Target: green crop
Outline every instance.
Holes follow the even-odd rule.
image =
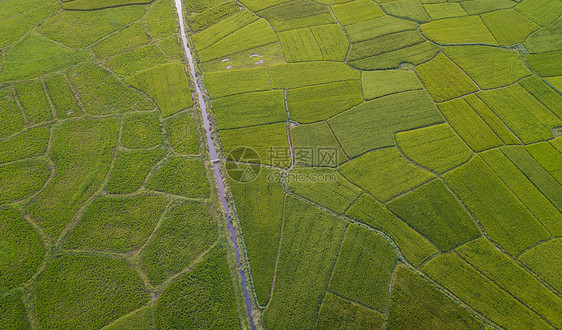
[[[24,83],[16,85],[15,88],[19,101],[25,110],[27,121],[32,124],[53,120],[53,112],[44,90],[43,82],[39,81],[29,81]]]
[[[51,169],[45,161],[39,160],[25,160],[21,162],[0,165],[0,204],[9,203],[26,198],[38,191],[44,186],[51,174]]]
[[[165,149],[154,149],[152,150],[142,150],[120,151],[116,157],[115,162],[105,187],[106,191],[113,194],[122,194],[131,193],[141,188],[149,172],[155,167],[157,163],[163,159],[166,154]]]
[[[383,322],[383,318],[382,314],[328,292],[327,292],[322,304],[316,323],[316,327],[320,329],[371,329],[380,328]]]
[[[184,155],[193,155],[201,153],[201,148],[198,131],[195,125],[193,115],[189,112],[184,112],[168,119],[164,123],[164,128],[170,145],[175,152]]]
[[[153,176],[148,182],[146,186],[149,189],[162,192],[194,198],[204,198],[209,196],[210,190],[209,182],[206,175],[205,167],[201,161],[197,159],[186,159],[179,157],[172,157],[160,165],[154,172]]]
[[[6,163],[18,160],[41,156],[46,152],[50,136],[50,132],[48,128],[40,127],[38,128],[30,129],[20,133],[7,140],[0,142],[0,163]]]

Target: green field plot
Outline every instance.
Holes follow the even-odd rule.
[[[16,103],[15,96],[11,88],[4,89],[0,89],[0,138],[4,138],[18,132],[23,128],[24,124],[24,117],[22,112]]]
[[[524,265],[528,267],[542,279],[552,286],[555,290],[562,291],[562,280],[559,275],[562,270],[562,259],[560,255],[560,251],[562,248],[562,239],[558,238],[541,244],[526,252],[519,257],[519,259]]]
[[[370,150],[395,144],[394,134],[398,132],[431,125],[444,122],[443,118],[427,93],[421,90],[394,94],[366,102],[329,120],[330,125],[343,148],[349,157],[355,157]]]
[[[523,64],[521,60],[520,54],[515,51],[494,47],[475,45],[463,46],[445,47],[443,52],[448,56],[456,63],[483,89],[490,89],[508,85],[513,83],[531,74]]]
[[[416,72],[426,87],[429,92],[437,102],[442,102],[448,100],[477,91],[478,87],[474,83],[456,64],[440,52],[435,58],[428,62],[416,67]]]
[[[399,218],[389,211],[381,204],[373,198],[367,195],[362,195],[351,207],[346,214],[349,217],[364,223],[382,232],[390,237],[398,247],[406,259],[413,265],[417,267],[425,260],[432,255],[439,251],[426,239]]]
[[[186,159],[179,157],[174,157],[169,159],[158,167],[149,181],[146,186],[149,189],[162,192],[194,198],[204,198],[209,196],[210,190],[205,168],[204,164],[200,160],[194,159]]]
[[[87,60],[91,58],[87,50],[71,50],[63,47],[35,33],[30,33],[11,48],[6,51],[4,55],[4,62],[0,76],[0,81],[5,81],[29,79],[36,78],[48,73],[54,72]]]
[[[39,127],[22,132],[7,140],[0,142],[0,163],[5,163],[23,159],[41,156],[46,152],[50,136],[50,132],[49,129],[43,127]]]
[[[333,271],[328,290],[379,311],[384,312],[386,304],[389,284],[391,273],[397,260],[396,251],[384,238],[369,230],[356,225],[349,225],[344,239]]]
[[[562,118],[562,95],[558,93],[549,86],[542,80],[535,76],[533,76],[520,81],[519,84],[523,87],[530,93],[559,117]]]
[[[362,192],[361,189],[352,184],[336,171],[332,169],[322,168],[324,169],[314,168],[302,168],[296,167],[289,174],[288,181],[290,189],[292,192],[339,213],[344,213],[347,208],[353,201],[357,199]]]
[[[427,22],[431,20],[427,13],[424,9],[419,0],[400,0],[396,1],[389,1],[391,2],[383,1],[382,6],[385,12],[396,17],[401,17],[406,19],[415,21],[421,23]]]
[[[545,170],[537,160],[536,160],[522,147],[506,147],[501,150],[533,183],[552,203],[555,206],[562,212],[562,185]]]
[[[126,115],[123,122],[121,142],[123,146],[130,149],[145,148],[155,147],[163,143],[163,136],[162,127],[159,114],[155,112],[148,112],[144,113],[137,113]]]
[[[278,250],[283,217],[284,197],[283,188],[279,180],[280,172],[262,168],[255,180],[247,183],[230,180],[231,189],[236,203],[236,210],[242,229],[246,251],[251,267],[251,272],[255,294],[259,305],[266,306],[269,300]],[[240,171],[250,170],[249,166],[239,166]]]
[[[477,319],[464,309],[421,277],[403,266],[398,266],[396,271],[390,296],[387,324],[388,328],[397,329],[412,329],[421,328],[476,329],[481,328],[482,322]],[[412,315],[415,315],[416,321],[412,322]]]
[[[58,74],[50,77],[45,80],[45,85],[48,91],[49,96],[55,109],[56,115],[59,119],[83,115],[83,111],[79,103],[76,99],[70,86],[64,75]]]
[[[71,0],[63,2],[63,8],[67,10],[89,10],[102,9],[106,8],[137,4],[145,4],[149,3],[154,0],[99,0],[95,1],[87,0]]]
[[[37,0],[24,2],[16,0],[7,0],[2,2],[0,6],[1,11],[0,16],[0,20],[14,16],[20,15],[30,10],[35,8],[40,7],[47,5],[52,4],[52,0]]]
[[[146,304],[150,298],[139,275],[132,269],[127,261],[107,257],[76,255],[56,257],[48,263],[44,272],[39,275],[37,279],[34,303],[38,326],[42,328],[82,328],[86,325],[96,328],[100,328]],[[71,313],[72,317],[68,317]]]
[[[40,236],[35,232],[33,228],[23,217],[20,213],[12,209],[6,208],[0,209],[0,219],[3,223],[0,232],[0,294],[19,286],[29,280],[37,271],[44,257],[45,249]]]
[[[249,10],[245,10],[230,17],[214,25],[203,31],[196,34],[192,37],[195,46],[198,51],[203,50],[216,43],[222,39],[258,20],[260,18]]]
[[[541,76],[545,76],[549,77],[554,76],[558,76],[562,75],[562,67],[559,60],[562,55],[562,50],[557,51],[549,52],[528,55],[526,59],[526,62],[530,69],[534,71]]]
[[[172,275],[178,273],[189,266],[199,255],[209,248],[217,238],[218,233],[216,223],[213,219],[208,206],[194,203],[183,203],[172,208],[162,224],[155,232],[150,242],[143,250],[140,259],[141,266],[146,272],[153,285],[158,285]]]
[[[283,64],[271,66],[269,68],[273,88],[295,88],[334,82],[360,79],[360,72],[352,69],[348,66],[342,63],[330,62],[314,62],[310,63],[301,63]]]
[[[292,144],[295,150],[296,155],[295,160],[296,165],[323,166],[333,167],[340,164],[348,159],[331,130],[329,126],[326,122],[317,122],[319,123],[298,125],[290,129]],[[323,147],[328,149],[331,154],[319,154]],[[310,154],[310,148],[312,149],[313,154],[316,147],[316,155]],[[337,149],[337,155],[333,152]]]
[[[146,9],[144,6],[126,6],[121,7],[92,11],[60,11],[55,15],[50,17],[40,26],[39,31],[46,36],[51,39],[72,48],[81,48],[87,46],[141,18],[144,14]]]
[[[441,125],[431,126],[409,131],[401,132],[396,135],[397,145],[407,157],[418,164],[437,172],[442,173],[460,165],[470,159],[472,152],[461,138],[446,124],[439,124]]]
[[[319,25],[335,23],[335,21],[328,7],[309,0],[291,0],[281,3],[281,4],[264,9],[257,12],[258,15],[267,19],[276,32],[288,30]]]
[[[524,44],[527,50],[531,53],[536,53],[547,52],[551,51],[562,50],[562,18],[559,19],[551,25],[543,28],[531,34],[527,39]]]
[[[226,71],[257,68],[283,63],[285,63],[284,53],[281,45],[278,41],[273,43],[251,49],[249,49],[239,53],[230,55],[226,58],[222,60],[218,59],[200,64],[203,70],[208,73],[218,71]]]
[[[191,1],[186,1],[185,6],[188,12],[191,13],[200,13],[210,8],[219,4],[225,0],[189,0]]]
[[[536,279],[484,238],[470,242],[462,246],[457,249],[458,254],[467,262],[480,271],[504,290],[512,295],[538,314],[542,316],[549,322],[557,328],[561,326],[562,322],[562,317],[559,312],[562,308],[562,299],[558,297],[544,286]]]
[[[51,169],[46,161],[38,160],[26,160],[21,162],[0,165],[0,204],[9,203],[20,200],[30,196],[42,188],[51,175]]]
[[[204,62],[225,57],[229,55],[278,41],[276,34],[271,28],[270,24],[264,19],[260,19],[221,39],[212,45],[198,52],[199,59]]]
[[[381,9],[375,2],[367,0],[355,0],[347,3],[333,5],[331,7],[334,14],[338,20],[342,25],[349,25],[373,19],[384,15],[384,13]]]
[[[288,1],[289,0],[244,0],[240,1],[242,3],[248,8],[253,11],[257,11],[270,7],[275,6]]]
[[[407,30],[381,36],[371,39],[355,43],[352,46],[348,59],[351,62],[370,57],[390,52],[414,45],[424,42],[425,40],[419,32],[414,30]]]
[[[326,61],[337,61],[341,62],[345,59],[349,46],[349,42],[345,33],[339,24],[326,24],[328,25],[323,25],[311,27],[312,32],[319,47],[322,53],[323,59]]]
[[[97,251],[109,251],[125,253],[139,249],[149,237],[168,204],[167,200],[163,197],[147,195],[141,195],[133,197],[104,197],[96,199],[87,207],[79,222],[66,239],[65,248],[70,249],[92,250]]]
[[[147,306],[139,309],[128,314],[104,327],[101,329],[108,330],[138,329],[143,329],[154,328],[153,313],[154,315],[153,306]]]
[[[481,19],[477,16],[467,16],[463,17],[447,18],[423,24],[422,23],[421,30],[429,39],[442,44],[458,44],[475,43],[498,44]]]
[[[292,89],[287,92],[287,100],[289,112],[291,120],[301,123],[310,123],[330,118],[363,102],[361,90],[361,83],[357,80],[353,80],[300,88],[296,89]]]
[[[236,306],[236,302],[224,250],[220,248],[216,248],[190,272],[166,288],[158,300],[155,309],[156,326],[160,329],[197,328],[207,329],[211,328],[232,329],[240,327]]]
[[[472,1],[461,1],[460,4],[463,8],[469,15],[473,15],[480,14],[501,9],[505,9],[514,7],[517,4],[513,1],[509,0],[474,0]]]
[[[185,112],[168,119],[164,122],[164,128],[167,136],[168,142],[175,152],[184,155],[190,155],[199,154],[201,150],[198,133],[193,116],[190,112]]]
[[[95,120],[86,118],[76,121],[69,121],[62,124],[55,130],[53,146],[51,152],[51,157],[56,169],[56,174],[52,181],[31,205],[29,210],[31,218],[44,228],[48,235],[57,236],[81,207],[84,202],[90,198],[99,187],[106,176],[113,158],[113,151],[117,144],[119,125],[118,120],[110,119]]]
[[[147,32],[143,22],[138,22],[128,26],[96,44],[92,49],[97,57],[101,59],[116,55],[124,51],[130,50],[149,43],[151,39]]]
[[[407,30],[417,30],[417,24],[413,22],[386,15],[377,18],[346,26],[345,29],[351,40],[354,43],[385,35]]]
[[[466,16],[467,14],[464,10],[459,3],[439,3],[437,4],[427,4],[423,6],[425,10],[428,14],[432,20],[454,17]]]
[[[423,272],[427,274],[450,291],[475,310],[501,326],[509,328],[514,327],[548,328],[548,324],[541,318],[476,270],[465,262],[454,253],[449,253],[431,260],[423,268]]]
[[[549,83],[549,84],[553,86],[553,88],[557,89],[558,91],[562,91],[562,74],[561,76],[553,77],[546,78],[546,79]]]
[[[518,43],[523,43],[530,34],[540,27],[521,14],[516,11],[511,9],[495,11],[481,15],[481,18],[500,45],[509,46]]]
[[[146,25],[152,36],[156,39],[169,36],[175,34],[177,29],[177,23],[170,18],[174,16],[176,11],[175,10],[173,2],[164,0],[157,0],[150,8],[148,12],[145,17],[145,21]]]
[[[219,129],[226,129],[257,125],[287,121],[287,116],[283,91],[277,90],[275,91],[270,91],[242,94],[230,96],[219,99],[213,101],[213,112]]]
[[[166,55],[170,61],[182,61],[184,57],[183,50],[178,39],[178,35],[173,35],[171,36],[157,41],[158,46],[162,51]]]
[[[15,86],[15,90],[17,94],[20,103],[24,109],[28,123],[34,124],[52,120],[53,118],[53,113],[51,107],[44,90],[43,83],[40,81],[29,81],[22,83]]]
[[[220,72],[210,72],[205,75],[205,83],[209,93],[212,98],[217,98],[225,96],[249,92],[271,90],[271,83],[268,73],[268,69],[264,67],[259,67],[261,68]]]
[[[316,323],[316,327],[320,329],[371,329],[380,328],[383,322],[383,316],[379,313],[337,296],[329,292],[327,292],[321,307]]]
[[[143,184],[148,174],[159,161],[163,159],[166,153],[165,149],[156,149],[152,150],[144,150],[122,151],[118,153],[108,181],[105,186],[105,190],[109,193],[114,194],[122,194],[131,193],[139,189]]]
[[[204,11],[200,13],[195,13],[189,17],[188,22],[190,28],[194,33],[204,30],[212,25],[216,24],[234,14],[241,11],[242,9],[239,4],[231,0],[223,2]]]
[[[538,189],[501,151],[496,149],[481,154],[483,159],[495,172],[508,187],[520,200],[551,234],[558,236],[562,234],[562,214]]]
[[[445,251],[451,249],[481,235],[478,228],[471,217],[453,195],[440,180],[434,180],[424,185],[418,189],[403,196],[399,197],[388,204],[388,209],[394,213],[435,244],[440,250]]]
[[[126,82],[133,86],[146,92],[156,103],[165,117],[176,113],[193,105],[193,100],[189,88],[188,79],[183,64],[179,62],[162,65],[148,69],[126,79]]]
[[[364,99],[369,100],[383,96],[397,93],[407,91],[422,89],[423,85],[413,72],[400,70],[386,70],[384,71],[370,71],[362,73],[362,84]]]
[[[265,327],[270,328],[285,326],[300,328],[312,328],[323,299],[345,230],[345,223],[316,209],[308,204],[288,197],[285,204],[283,235],[280,248],[272,297],[263,317],[263,323]]]
[[[14,15],[13,17],[8,17],[4,16],[5,9],[3,5],[1,10],[3,18],[0,22],[0,48],[3,48],[15,42],[23,36],[35,26],[56,12],[61,7],[59,2],[50,1],[51,3],[47,5],[34,8],[32,2],[27,2],[27,4],[33,6],[28,8],[29,10],[24,12],[19,15]],[[27,6],[21,1],[16,4],[12,3],[5,6],[13,8],[24,8]],[[9,16],[9,8],[6,14]]]
[[[121,77],[126,77],[150,67],[160,65],[168,61],[167,57],[162,52],[155,44],[149,44],[120,54],[104,62],[104,64]]]
[[[131,88],[102,68],[93,64],[85,64],[73,68],[67,72],[69,80],[76,90],[87,112],[92,115],[103,115],[113,113],[121,113],[129,111],[143,111],[155,109],[155,105],[145,96],[139,92]]]
[[[497,115],[479,98],[475,95],[469,95],[463,98],[482,119],[494,132],[505,144],[520,144],[521,142]]]
[[[24,330],[31,329],[26,313],[26,309],[21,299],[17,293],[0,298],[0,327],[7,329],[20,329]]]
[[[350,62],[350,65],[361,70],[392,69],[396,68],[401,64],[405,63],[417,65],[427,61],[434,57],[438,53],[440,48],[436,45],[428,41],[425,41],[417,44],[381,54],[364,58]]]
[[[478,220],[490,238],[512,255],[516,255],[525,249],[547,238],[549,234],[536,219],[504,184],[500,179],[479,157],[475,157],[466,164],[444,175],[445,179],[466,205],[471,212]]]
[[[551,144],[546,142],[542,142],[542,143],[530,145],[525,147],[525,148],[542,167],[554,178],[562,185],[562,153],[558,152]]]
[[[289,167],[291,162],[288,152],[287,128],[286,123],[279,123],[275,124],[263,125],[237,129],[223,130],[220,133],[223,146],[227,159],[234,160],[229,153],[239,147],[249,147],[256,151],[260,158],[262,163],[280,167]],[[281,150],[284,156],[277,156],[275,150]]]
[[[537,0],[533,1],[527,0],[523,0],[514,9],[526,16],[532,20],[536,23],[542,26],[546,26],[550,24],[560,16],[560,10],[562,9],[562,5],[560,1],[542,0]]]
[[[291,30],[277,33],[284,51],[286,62],[292,62],[320,61],[323,59],[322,52],[311,29],[309,28],[305,28],[301,29]]]
[[[341,166],[340,171],[345,177],[382,201],[386,201],[396,196],[406,192],[418,186],[431,179],[433,175],[412,164],[402,157],[399,151],[395,148],[384,148],[363,155]]]
[[[552,129],[558,126],[562,126],[562,120],[554,114],[518,84],[505,88],[478,93],[478,97],[482,99],[503,121],[517,136],[523,143],[532,143],[552,138]]]

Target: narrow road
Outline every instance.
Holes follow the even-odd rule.
[[[251,329],[255,329],[254,322],[252,316],[252,305],[248,290],[246,277],[241,266],[241,258],[235,230],[230,217],[230,208],[226,196],[224,183],[222,174],[219,169],[219,157],[213,140],[211,135],[210,124],[205,101],[202,90],[197,79],[193,56],[188,46],[183,16],[182,5],[182,0],[175,0],[175,3],[180,25],[181,35],[185,53],[187,57],[191,73],[195,86],[204,126],[209,153],[213,168],[215,179],[218,189],[222,205],[226,213],[229,234],[235,250],[244,292],[247,312],[249,318]]]

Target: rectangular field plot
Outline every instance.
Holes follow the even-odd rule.
[[[523,143],[532,143],[552,138],[552,128],[562,126],[562,120],[554,114],[523,88],[519,84],[501,89],[488,91],[478,93],[478,97],[482,99],[503,121],[518,137]]]
[[[201,51],[205,49],[231,34],[245,27],[259,19],[255,14],[248,10],[246,10],[232,16],[205,30],[196,34],[192,38],[197,51]]]
[[[219,129],[226,129],[265,124],[287,121],[284,96],[284,91],[276,90],[274,91],[258,92],[235,95],[213,100],[213,112]]]
[[[467,16],[465,17],[447,18],[422,24],[421,31],[430,39],[443,44],[477,43],[498,44],[483,22],[478,16]]]
[[[535,76],[530,77],[520,81],[519,84],[524,88],[559,117],[562,118],[562,95],[558,93],[552,88],[539,78]]]
[[[340,62],[345,59],[349,46],[349,42],[345,33],[339,24],[329,24],[327,25],[323,25],[311,27],[311,29],[325,61],[336,61]]]
[[[549,234],[537,220],[526,208],[491,169],[479,157],[475,157],[466,164],[444,175],[446,181],[466,205],[471,212],[475,216],[492,239],[512,255],[516,255],[525,249],[550,236]]]
[[[76,116],[80,116],[83,112],[83,111],[79,103],[75,98],[74,94],[65,76],[61,74],[57,74],[50,77],[45,80],[45,84],[52,103],[55,108],[57,118],[61,119]]]
[[[480,271],[486,276],[497,284],[501,288],[512,295],[549,322],[558,329],[562,324],[562,316],[559,312],[562,308],[562,299],[558,297],[531,275],[484,238],[470,242],[458,248],[457,251],[464,260]]]
[[[382,147],[395,145],[394,133],[398,132],[431,125],[444,122],[443,118],[427,93],[422,90],[417,90],[390,95],[366,102],[329,120],[330,124],[347,155],[351,157],[357,156],[367,151]]]
[[[562,75],[562,66],[560,63],[560,59],[562,56],[562,50],[558,50],[560,51],[556,51],[534,54],[530,54],[526,59],[527,65],[534,71],[541,76],[546,77],[558,76]]]
[[[382,314],[350,301],[337,296],[329,292],[327,292],[320,309],[316,325],[321,329],[372,329],[379,328],[383,322],[383,318]]]
[[[281,44],[278,42],[273,43],[246,50],[236,54],[229,55],[228,58],[222,59],[217,59],[203,63],[201,63],[201,68],[205,74],[218,71],[228,71],[246,69],[252,69],[279,64],[286,62]]]
[[[527,328],[548,328],[548,324],[536,314],[484,276],[454,253],[452,252],[433,259],[424,266],[422,270],[437,282],[445,287],[458,297],[477,311],[485,315],[491,320],[501,326],[508,328],[514,327],[515,328],[523,326]]]
[[[474,83],[456,64],[444,55],[440,53],[432,60],[417,67],[416,71],[420,78],[424,83],[428,91],[432,95],[436,102],[441,102],[477,91],[478,87]]]
[[[286,201],[282,240],[279,255],[273,293],[270,303],[264,312],[263,318],[264,326],[270,328],[274,328],[287,326],[293,328],[313,328],[321,304],[338,252],[345,230],[345,222],[314,208],[308,204],[288,196]]]
[[[329,83],[350,80],[359,80],[361,75],[359,71],[351,69],[343,63],[329,62],[313,62],[309,63],[298,63],[274,65],[268,68],[271,76],[272,84],[273,88],[295,88]]]
[[[44,127],[39,127],[24,131],[4,141],[0,142],[0,164],[28,158],[37,157],[42,155],[47,151],[50,135],[49,129]]]
[[[502,141],[470,105],[463,99],[457,99],[446,102],[437,105],[449,123],[469,146],[474,150],[478,152],[502,145]]]
[[[529,145],[525,147],[526,151],[530,153],[537,162],[554,178],[562,185],[562,154],[549,143],[547,142],[543,142],[537,144]]]
[[[330,127],[326,121],[310,124],[300,124],[290,129],[292,144],[298,154],[299,149],[303,152],[302,157],[295,157],[295,165],[333,167],[348,160],[348,158],[340,146],[339,143],[333,134]],[[312,147],[312,154],[316,149],[316,155],[309,155]],[[320,154],[325,147],[327,154]],[[338,154],[334,154],[336,150]]]
[[[433,21],[434,20],[453,17],[466,16],[467,14],[463,9],[460,4],[456,3],[441,3],[437,4],[428,4],[424,5],[424,8]]]
[[[509,0],[473,0],[471,1],[461,1],[460,4],[466,12],[470,15],[482,14],[483,13],[501,9],[505,9],[513,7],[517,4],[513,1]]]
[[[514,10],[509,9],[507,10],[503,10],[487,13],[480,16],[495,38],[500,45],[509,46],[518,43],[523,43],[526,39],[528,35],[540,27],[521,14]]]
[[[301,123],[310,123],[327,119],[363,102],[363,98],[361,92],[361,85],[359,81],[355,80],[353,81],[339,82],[300,88],[287,90],[287,102],[291,120]]]
[[[396,1],[384,2],[382,6],[385,12],[396,17],[401,17],[421,23],[427,22],[431,20],[424,8],[419,0],[398,0]]]
[[[546,26],[552,23],[556,19],[560,16],[560,10],[562,9],[562,5],[559,1],[541,0],[523,0],[514,9],[526,16],[532,20],[536,23],[542,26]]]
[[[527,251],[519,257],[519,260],[537,274],[541,278],[554,287],[555,290],[562,291],[562,279],[559,275],[562,271],[562,260],[559,253],[562,248],[562,238],[557,238],[541,244]]]
[[[322,53],[318,44],[310,28],[302,28],[304,29],[291,30],[283,32],[279,32],[278,36],[284,51],[286,62],[295,62],[318,61],[323,59]]]
[[[387,70],[383,71],[368,71],[362,73],[362,79],[363,93],[366,100],[369,100],[383,96],[397,93],[407,91],[422,89],[423,85],[413,72],[400,70]]]
[[[147,93],[156,103],[160,109],[164,117],[169,116],[193,105],[193,101],[189,87],[188,79],[182,62],[176,62],[155,67],[148,69],[126,79],[125,81],[135,87]]]
[[[198,51],[198,55],[201,61],[204,62],[225,57],[239,52],[278,41],[277,37],[266,19],[260,19],[252,23],[221,39],[207,48]]]
[[[355,0],[344,4],[340,4],[332,5],[331,7],[334,14],[338,20],[342,25],[349,25],[372,19],[379,17],[384,15],[384,13],[378,5],[374,2],[367,0]]]
[[[308,0],[291,0],[282,3],[276,6],[273,6],[257,12],[258,15],[268,20],[275,31],[277,32],[306,27],[327,24],[332,24],[336,22],[327,6]]]
[[[223,2],[204,11],[200,13],[195,13],[191,15],[188,19],[188,24],[192,31],[196,33],[216,24],[242,10],[242,8],[239,4],[232,0]]]
[[[496,149],[485,152],[480,155],[487,164],[519,199],[550,233],[557,236],[562,235],[562,214],[548,199],[501,151]]]
[[[372,197],[363,194],[355,204],[353,204],[346,214],[347,216],[370,226],[382,232],[390,237],[396,244],[406,259],[413,265],[417,267],[425,260],[438,251],[429,241],[404,222],[399,218],[389,211],[381,204]]]
[[[271,83],[267,68],[263,67],[260,68],[252,69],[217,72],[210,72],[205,75],[205,84],[210,96],[213,98],[218,98],[230,95],[245,93],[250,92],[265,91],[271,89]]]
[[[352,42],[355,43],[381,36],[407,30],[417,30],[417,24],[413,22],[386,15],[384,16],[346,26],[345,28]]]
[[[425,40],[419,32],[414,30],[406,30],[378,37],[353,44],[348,60],[351,61],[356,61],[361,59],[394,51],[424,42]]]
[[[440,47],[428,41],[425,41],[420,43],[384,53],[349,62],[349,64],[354,67],[363,70],[392,69],[396,68],[403,63],[408,63],[417,65],[427,61],[434,57],[439,51]]]
[[[4,89],[0,89],[0,138],[4,138],[11,135],[16,133],[21,130],[24,126],[25,121],[24,116],[21,110],[18,106],[15,99],[13,92],[11,88],[6,88]]]
[[[28,121],[33,124],[53,120],[53,114],[50,103],[45,93],[43,83],[40,81],[29,81],[27,82],[16,85],[15,88],[20,103],[23,107]]]

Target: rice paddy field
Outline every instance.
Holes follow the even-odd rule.
[[[0,329],[562,329],[562,17],[562,1],[556,0],[0,0]]]

